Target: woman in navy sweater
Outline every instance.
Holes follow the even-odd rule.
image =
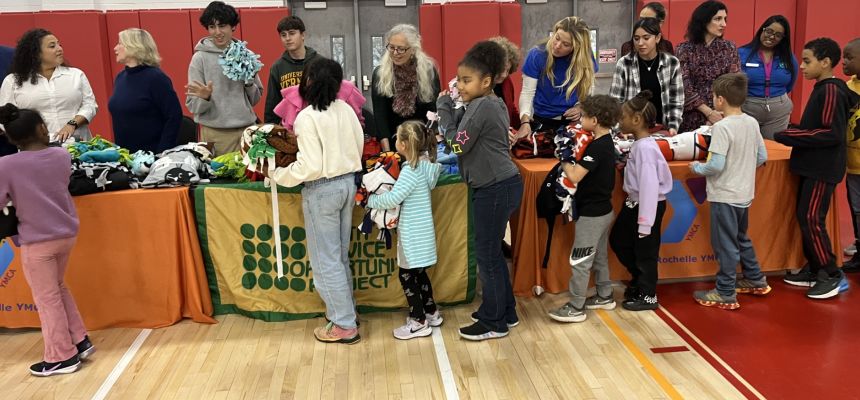
[[[788,126],[793,104],[788,94],[793,88],[797,74],[798,63],[791,51],[789,21],[779,14],[770,17],[763,23],[750,43],[738,49],[741,68],[747,74],[749,82],[747,99],[743,106],[743,112],[758,119],[762,135],[765,139],[773,139],[774,134],[785,130]]]
[[[134,28],[120,32],[118,44],[114,48],[117,62],[125,64],[126,68],[116,76],[114,92],[109,101],[108,107],[111,114],[116,143],[132,152],[143,150],[158,152],[174,147],[181,123],[182,113],[180,104],[169,77],[158,67],[161,60],[155,43],[151,35],[145,30]]]

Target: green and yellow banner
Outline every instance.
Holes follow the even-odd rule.
[[[194,191],[195,209],[202,250],[215,314],[236,313],[268,321],[280,321],[315,317],[324,314],[325,306],[314,288],[313,267],[308,257],[306,232],[304,226],[300,188],[278,188],[280,244],[284,262],[284,278],[277,278],[275,242],[270,189],[257,183],[199,186]],[[476,277],[476,264],[473,252],[474,238],[468,188],[459,176],[445,174],[431,193],[439,262],[428,270],[437,302],[445,306],[473,301]],[[390,250],[379,238],[376,228],[367,236],[355,228],[361,221],[365,210],[357,206],[353,213],[353,229],[349,251],[355,298],[360,311],[391,310],[407,306],[397,274],[396,231],[392,232],[393,240]]]

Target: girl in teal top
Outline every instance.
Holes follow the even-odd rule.
[[[434,160],[436,152],[435,137],[419,121],[407,121],[399,126],[396,135],[396,149],[406,160],[395,184],[390,192],[382,194],[372,194],[368,200],[368,208],[386,209],[401,205],[398,225],[399,237],[397,247],[399,268],[399,278],[410,307],[410,314],[406,324],[394,330],[394,336],[399,339],[409,339],[417,337],[428,336],[432,333],[431,326],[439,326],[442,322],[442,318],[438,311],[432,295],[432,287],[425,269],[437,263],[435,232],[431,204],[431,191],[435,186],[441,171],[441,165]]]

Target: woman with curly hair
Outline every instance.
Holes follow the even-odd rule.
[[[380,64],[373,72],[371,94],[378,137],[383,150],[388,151],[395,147],[390,143],[399,125],[408,120],[418,120],[426,122],[426,115],[428,111],[436,112],[436,98],[440,90],[439,75],[433,59],[422,51],[421,37],[416,27],[408,24],[398,24],[385,33],[386,49]]]
[[[12,103],[18,107],[38,111],[44,119],[47,126],[50,140],[63,142],[72,137],[81,140],[87,140],[93,137],[88,126],[97,112],[97,104],[90,84],[82,70],[66,66],[63,49],[57,37],[45,29],[37,28],[25,33],[18,42],[13,59],[10,74],[4,79],[0,93],[0,104]]]

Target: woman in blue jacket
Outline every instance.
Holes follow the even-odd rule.
[[[796,82],[798,63],[791,51],[790,38],[790,28],[788,20],[782,14],[770,17],[763,23],[750,43],[738,49],[742,69],[749,77],[748,96],[742,110],[759,121],[762,135],[766,139],[773,139],[773,134],[787,129],[793,104],[788,95]]]

